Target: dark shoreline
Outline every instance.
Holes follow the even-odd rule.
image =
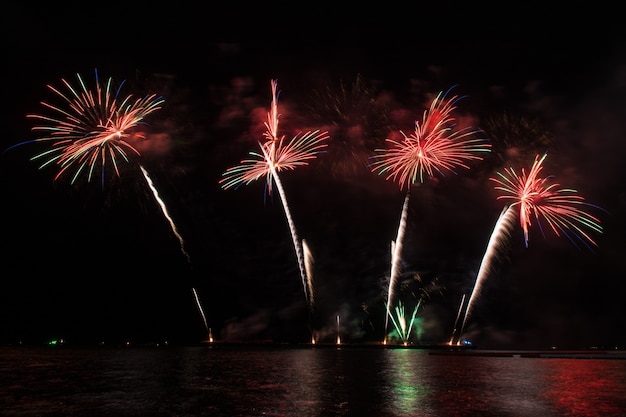
[[[462,346],[451,346],[446,344],[436,345],[409,345],[376,343],[352,344],[348,343],[336,344],[331,343],[311,344],[298,344],[269,342],[265,343],[231,342],[204,342],[200,345],[212,348],[248,348],[253,347],[307,349],[335,349],[339,350],[360,349],[391,349],[422,350],[427,351],[429,355],[444,356],[504,357],[519,358],[558,358],[581,359],[626,359],[626,349],[599,349],[595,348],[581,349],[482,349],[472,345]]]
[[[0,345],[0,348],[22,348],[75,349],[91,348],[104,349],[163,349],[193,347],[199,347],[218,350],[257,349],[307,349],[360,350],[365,349],[378,350],[419,350],[426,351],[428,355],[439,356],[492,357],[527,358],[601,359],[622,360],[626,359],[626,349],[620,348],[611,349],[605,348],[569,349],[483,349],[472,345],[452,346],[446,344],[418,345],[387,344],[379,343],[283,343],[267,341],[203,341],[199,343],[183,345],[163,343],[125,344],[105,344],[93,345],[77,344],[39,345],[34,344]]]
[[[291,344],[269,343],[240,343],[218,342],[205,342],[203,346],[216,347],[236,347],[265,346],[271,348],[299,348],[322,349],[397,349],[420,350],[428,351],[428,355],[447,356],[503,357],[522,358],[553,358],[588,359],[626,359],[626,350],[618,349],[598,349],[592,348],[584,349],[481,349],[470,345],[466,346],[434,345],[408,345],[375,343],[357,344],[334,344],[330,343],[322,344]]]

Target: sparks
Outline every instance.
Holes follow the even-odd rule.
[[[529,232],[533,217],[543,234],[542,219],[557,236],[565,236],[576,246],[576,242],[582,243],[589,248],[598,245],[589,232],[602,233],[602,227],[599,219],[585,210],[589,208],[600,208],[589,203],[572,188],[559,188],[561,184],[549,182],[553,177],[540,177],[547,154],[542,156],[537,155],[531,168],[528,172],[522,168],[520,176],[511,168],[505,169],[504,173],[498,172],[496,176],[489,179],[496,183],[495,190],[501,192],[497,199],[502,200],[517,208],[519,220],[524,236],[524,245],[528,248]]]
[[[589,203],[573,189],[561,188],[559,184],[549,182],[553,178],[540,176],[547,153],[541,156],[537,155],[531,168],[528,173],[523,167],[519,176],[513,168],[505,169],[504,173],[497,172],[497,177],[489,178],[496,184],[494,189],[502,193],[496,198],[507,202],[493,231],[480,267],[475,284],[467,305],[459,337],[459,344],[466,324],[486,278],[490,272],[498,250],[511,235],[516,215],[524,234],[524,246],[528,249],[529,232],[533,217],[542,232],[541,219],[545,221],[557,236],[565,235],[578,249],[576,242],[582,243],[589,249],[597,245],[588,231],[602,233],[602,227],[599,219],[589,213],[584,209],[599,207]]]
[[[370,167],[372,171],[398,183],[401,190],[407,187],[407,193],[403,207],[398,234],[392,254],[392,266],[387,299],[385,327],[385,342],[392,301],[393,289],[399,273],[399,266],[411,187],[433,177],[437,174],[444,176],[446,171],[456,173],[456,167],[468,168],[471,161],[482,160],[481,153],[489,152],[491,146],[487,140],[477,137],[480,131],[469,127],[455,130],[456,120],[452,113],[461,97],[456,95],[447,98],[452,88],[445,92],[440,92],[432,102],[430,108],[424,111],[422,122],[416,120],[414,134],[408,135],[401,131],[404,140],[400,141],[388,137],[389,149],[378,149]]]
[[[278,133],[279,121],[277,80],[271,80],[272,100],[265,124],[266,130],[263,135],[266,141],[259,143],[261,153],[252,151],[248,154],[253,158],[241,160],[240,165],[232,167],[226,170],[219,182],[223,189],[237,188],[242,185],[246,185],[262,177],[266,178],[267,193],[272,196],[274,185],[277,188],[291,232],[306,300],[309,307],[312,311],[313,305],[313,298],[310,277],[310,259],[304,259],[311,256],[307,246],[305,252],[302,247],[302,243],[298,237],[283,187],[278,173],[285,170],[293,170],[301,166],[308,165],[309,161],[315,158],[326,149],[329,136],[327,131],[314,130],[296,134],[291,140],[285,143],[285,136]]]
[[[468,162],[476,160],[482,160],[480,153],[489,152],[491,145],[484,139],[475,137],[481,132],[468,126],[459,130],[453,130],[456,121],[452,114],[460,97],[456,95],[446,99],[449,89],[445,94],[441,92],[433,100],[429,109],[424,112],[422,123],[416,120],[414,133],[407,136],[404,132],[400,132],[405,139],[401,141],[389,138],[386,140],[390,145],[388,149],[378,149],[371,167],[372,171],[382,175],[386,175],[386,179],[396,181],[402,189],[409,189],[417,182],[422,183],[427,179],[433,178],[437,174],[444,176],[446,171],[456,173],[456,167],[469,168]]]
[[[71,180],[72,185],[84,173],[91,182],[99,167],[103,184],[105,166],[110,165],[119,177],[119,159],[129,163],[131,155],[139,156],[140,152],[131,144],[132,140],[145,139],[142,133],[135,130],[147,116],[161,108],[165,99],[153,94],[138,98],[131,95],[121,96],[122,82],[116,90],[111,77],[104,83],[100,83],[97,70],[95,87],[91,89],[87,87],[80,74],[76,74],[80,88],[74,88],[66,79],[61,80],[67,92],[48,84],[49,89],[62,99],[63,106],[40,102],[46,109],[52,111],[52,115],[28,114],[27,117],[40,123],[31,130],[44,135],[39,138],[18,144],[37,142],[51,142],[51,148],[33,156],[31,160],[41,160],[40,169],[50,166],[56,166],[58,171],[54,179],[57,180],[72,171]]]

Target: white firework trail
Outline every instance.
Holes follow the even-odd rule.
[[[463,294],[459,307],[455,321],[451,337],[448,345],[452,345],[455,336],[457,331],[457,327],[462,311],[464,304],[465,299],[467,294]]]
[[[340,315],[337,315],[336,318],[337,327],[337,331],[336,344],[339,345],[341,344],[341,340],[340,323]]]
[[[141,164],[140,167],[148,185],[152,191],[155,199],[159,205],[164,216],[167,220],[173,233],[175,234],[180,244],[180,249],[189,264],[191,264],[191,260],[190,256],[185,249],[184,241],[168,211],[165,202],[162,200],[147,171]],[[193,296],[197,307],[200,313],[206,329],[209,334],[209,338],[212,338],[205,314],[200,302],[196,289],[192,287]]]
[[[212,338],[211,332],[209,328],[205,314],[196,291],[195,288],[192,288],[193,295],[196,303],[196,305],[201,315],[204,324],[210,339]]]
[[[310,306],[312,310],[314,303],[313,280],[313,272],[314,260],[307,243],[303,238],[302,245],[304,254],[307,285]]]
[[[459,338],[458,342],[460,342],[467,321],[471,314],[472,308],[476,299],[480,294],[484,281],[492,269],[492,263],[498,254],[498,250],[505,239],[510,238],[516,217],[516,212],[512,206],[505,206],[502,211],[492,233],[485,253],[480,266],[476,281],[467,305],[462,325],[459,334]]]
[[[262,144],[258,143],[263,153],[277,188],[281,202],[283,206],[286,217],[291,233],[293,245],[295,250],[301,278],[306,302],[309,308],[312,309],[312,304],[308,290],[306,269],[303,252],[296,230],[289,207],[286,200],[285,192],[274,163]]]
[[[141,170],[149,186],[153,193],[155,199],[159,205],[165,218],[166,218],[170,225],[172,231],[175,235],[179,241],[181,250],[187,261],[191,264],[191,259],[189,255],[186,251],[184,245],[184,241],[182,237],[178,231],[176,226],[173,220],[169,214],[166,205],[159,195],[159,194],[150,177],[147,171],[144,167],[140,165]]]
[[[401,256],[406,225],[408,214],[408,210],[410,193],[407,192],[404,203],[396,239],[395,243],[392,241],[392,257],[390,278],[389,283],[387,305],[385,323],[385,344],[387,335],[389,318],[391,314],[390,310],[393,296],[393,292],[400,270]]]

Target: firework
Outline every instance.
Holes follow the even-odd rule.
[[[336,344],[339,345],[341,344],[341,336],[340,319],[340,315],[337,315],[336,318],[337,327],[337,331]]]
[[[51,142],[51,148],[34,156],[30,160],[41,160],[40,169],[55,165],[58,170],[55,181],[67,173],[73,172],[71,179],[72,184],[83,174],[87,175],[88,181],[92,180],[99,167],[103,182],[105,166],[110,165],[119,177],[119,161],[130,162],[130,155],[140,156],[139,152],[130,142],[146,138],[136,128],[143,123],[144,118],[159,109],[164,100],[160,97],[153,94],[138,98],[132,95],[122,96],[121,91],[124,81],[115,89],[111,78],[101,84],[96,70],[95,88],[89,89],[80,74],[77,74],[79,87],[75,87],[62,78],[63,90],[48,84],[49,89],[61,99],[62,105],[55,105],[44,102],[40,103],[48,110],[52,111],[52,115],[28,114],[27,118],[35,120],[38,124],[32,128],[32,132],[41,133],[42,137],[23,143],[38,142]]]
[[[212,341],[212,337],[211,330],[208,326],[208,324],[204,311],[200,302],[200,300],[196,291],[195,288],[192,288],[192,291],[196,305],[201,316],[203,320],[203,322],[207,331],[208,339],[210,341]]]
[[[510,238],[514,222],[515,212],[512,207],[505,207],[502,211],[498,220],[493,230],[485,253],[481,262],[473,290],[467,303],[462,324],[460,330],[458,343],[460,344],[467,320],[469,318],[474,305],[482,289],[483,284],[486,278],[493,267],[494,262],[503,248],[506,241]],[[451,339],[451,344],[454,337],[454,333]]]
[[[490,164],[485,164],[484,168],[491,170],[502,165],[507,161],[516,161],[523,162],[534,157],[538,150],[549,149],[555,142],[554,136],[545,126],[539,118],[525,116],[508,111],[504,111],[500,113],[492,114],[483,119],[482,126],[489,138],[492,145]]]
[[[406,227],[406,223],[408,215],[408,206],[411,193],[407,192],[404,202],[396,240],[391,242],[391,268],[390,281],[387,298],[387,306],[386,311],[387,311],[385,323],[385,338],[387,332],[388,324],[388,320],[390,316],[390,308],[394,293],[395,283],[400,273],[401,255]]]
[[[51,144],[50,149],[33,156],[31,160],[41,160],[40,169],[50,166],[56,166],[58,170],[55,181],[72,171],[71,181],[73,185],[81,175],[85,174],[89,183],[94,177],[99,168],[103,187],[106,167],[110,165],[119,177],[119,161],[130,162],[130,155],[140,156],[140,152],[131,143],[145,139],[145,135],[137,129],[148,115],[161,108],[164,99],[154,94],[138,98],[131,95],[123,96],[121,92],[124,81],[115,89],[112,77],[101,83],[96,69],[94,88],[88,88],[81,75],[77,73],[78,87],[73,86],[66,80],[62,78],[63,90],[48,84],[49,89],[59,98],[62,104],[56,105],[45,102],[40,102],[47,110],[52,111],[51,115],[28,114],[27,118],[35,120],[38,124],[32,128],[33,132],[41,133],[42,137],[15,145],[37,142],[46,142]],[[158,204],[180,244],[181,251],[190,264],[191,260],[184,246],[184,241],[177,228],[146,169],[140,165],[142,173]],[[192,288],[194,296],[206,327],[206,319],[200,305],[196,291]]]
[[[497,172],[498,177],[493,177],[489,179],[496,183],[495,190],[502,193],[496,199],[509,202],[511,206],[518,208],[518,215],[524,236],[524,245],[528,248],[529,231],[533,217],[543,234],[542,219],[557,236],[565,236],[576,246],[576,242],[582,243],[589,248],[598,245],[591,236],[589,231],[601,233],[602,227],[598,218],[588,213],[585,209],[592,207],[600,208],[589,203],[572,188],[559,188],[560,184],[550,182],[553,177],[539,177],[543,167],[542,165],[547,156],[546,152],[543,156],[537,155],[531,168],[528,173],[523,168],[519,176],[512,168],[505,169],[504,173]]]
[[[371,170],[399,184],[401,190],[407,187],[407,193],[403,207],[398,234],[392,256],[392,269],[389,284],[385,329],[386,335],[392,300],[393,288],[398,277],[402,243],[408,208],[409,194],[411,187],[437,175],[445,176],[446,171],[456,174],[457,167],[468,168],[471,161],[482,160],[481,153],[490,151],[490,145],[487,140],[478,137],[480,131],[469,126],[455,130],[456,120],[453,114],[461,97],[455,95],[448,97],[451,90],[439,93],[432,102],[430,108],[424,111],[422,122],[416,121],[414,133],[407,135],[401,131],[404,140],[388,139],[389,149],[378,149],[371,165]]]
[[[460,334],[461,335],[485,280],[492,268],[492,264],[499,248],[510,238],[516,215],[524,234],[524,246],[528,248],[529,231],[533,217],[543,234],[542,219],[557,236],[565,236],[578,248],[577,242],[582,243],[590,249],[597,244],[590,235],[590,231],[601,233],[602,229],[599,219],[584,209],[591,208],[600,208],[588,202],[573,189],[563,188],[557,183],[551,183],[552,176],[544,177],[540,176],[547,153],[542,156],[537,155],[530,170],[522,169],[519,176],[513,168],[505,169],[505,173],[498,172],[496,176],[489,179],[497,184],[494,189],[502,193],[496,198],[507,202],[494,229],[481,264],[473,290],[468,302]]]
[[[307,281],[307,288],[309,296],[309,300],[311,304],[314,304],[313,287],[313,271],[314,261],[313,256],[308,246],[307,242],[303,238],[302,242],[305,264],[305,269]]]
[[[396,331],[404,346],[409,345],[409,339],[414,325],[416,320],[416,316],[422,301],[420,298],[411,315],[410,319],[408,319],[405,313],[405,309],[404,304],[400,301],[395,308],[396,317],[394,319],[394,315],[390,315]]]
[[[141,170],[148,185],[152,192],[155,199],[159,205],[164,216],[167,220],[173,233],[174,233],[178,240],[180,244],[180,248],[182,253],[185,257],[188,262],[191,263],[191,259],[190,256],[185,249],[184,241],[168,211],[167,207],[165,203],[160,196],[158,191],[154,185],[152,180],[147,171],[144,167],[140,165]]]
[[[380,91],[376,85],[361,74],[357,74],[353,80],[340,80],[337,86],[326,85],[324,89],[314,90],[313,94],[305,104],[308,118],[316,119],[323,125],[332,126],[332,136],[329,141],[327,155],[320,161],[318,166],[325,172],[329,173],[334,177],[343,179],[357,177],[369,172],[370,156],[375,149],[384,146],[385,139],[390,131],[389,109],[383,100],[378,99]]]
[[[268,121],[264,123],[267,131],[262,135],[267,139],[263,143],[259,142],[261,153],[253,151],[249,152],[251,158],[242,160],[240,165],[232,167],[226,170],[219,182],[223,189],[236,188],[242,185],[247,185],[265,176],[268,194],[273,195],[273,171],[280,172],[286,170],[293,170],[301,166],[305,166],[327,147],[328,132],[317,130],[297,133],[289,142],[285,143],[285,136],[278,136],[279,113],[277,105],[278,93],[276,80],[272,80],[272,93],[273,97],[271,109],[268,113]]]
[[[382,175],[386,175],[386,179],[398,182],[402,190],[405,186],[408,190],[417,182],[423,183],[427,178],[432,178],[438,174],[444,177],[446,171],[456,174],[456,168],[461,167],[469,169],[468,163],[475,160],[482,160],[480,153],[489,152],[491,145],[484,139],[475,137],[481,132],[469,126],[458,130],[454,130],[456,121],[452,114],[456,108],[456,104],[463,97],[455,96],[447,98],[450,89],[445,93],[440,92],[433,101],[429,109],[424,112],[422,123],[416,120],[414,133],[407,136],[402,130],[403,141],[390,138],[386,139],[389,144],[388,149],[377,149],[378,154],[373,156],[372,171]]]
[[[284,135],[279,136],[278,129],[279,122],[277,80],[271,80],[272,94],[272,103],[265,123],[264,142],[259,142],[260,152],[250,151],[251,158],[242,160],[240,165],[232,167],[226,170],[219,182],[223,189],[237,188],[242,185],[247,185],[262,177],[266,177],[266,191],[271,197],[275,184],[283,206],[291,232],[306,300],[310,308],[312,308],[312,291],[309,287],[310,281],[307,277],[307,262],[303,253],[302,244],[299,240],[282,185],[278,173],[285,170],[293,170],[300,166],[308,165],[309,161],[316,158],[327,146],[328,132],[317,130],[300,132],[286,143]]]
[[[466,295],[467,294],[463,294],[454,324],[453,331],[448,345],[452,345],[455,336],[457,331],[457,325],[460,319],[462,312]]]

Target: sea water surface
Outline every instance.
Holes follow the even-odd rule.
[[[589,416],[620,417],[626,415],[626,360],[617,355],[578,356],[501,354],[495,351],[482,354],[452,354],[424,349],[276,347],[256,346],[228,347],[199,346],[187,347],[47,347],[19,347],[0,347],[0,416],[55,416],[209,416],[220,417],[287,416],[291,417],[326,416],[392,417],[397,416],[514,416],[518,417]]]

